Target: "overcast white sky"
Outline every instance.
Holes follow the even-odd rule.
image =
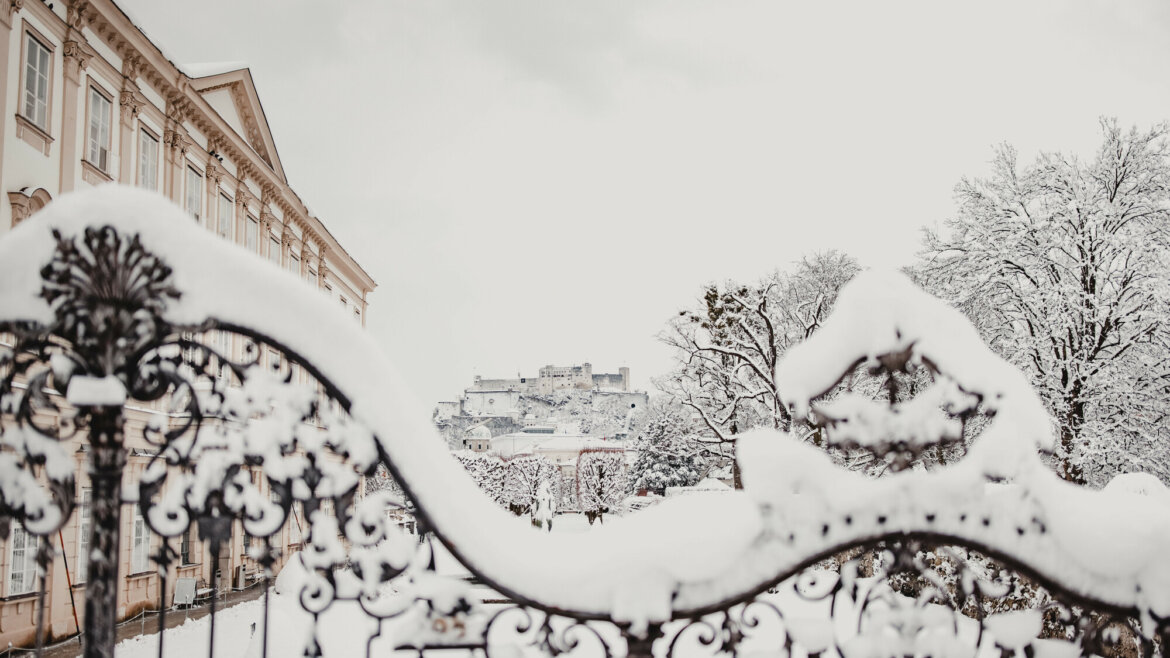
[[[1038,150],[1091,150],[1100,114],[1143,125],[1170,117],[1170,4],[1162,0],[907,2],[562,1],[308,0],[117,0],[176,63],[248,61],[290,181],[301,196],[378,281],[368,325],[427,402],[454,398],[473,376],[533,374],[540,365],[591,362],[597,372],[628,365],[640,387],[670,368],[670,353],[654,339],[669,317],[695,300],[703,283],[728,278],[752,279],[819,249],[839,248],[868,265],[899,266],[912,262],[923,228],[952,213],[951,190],[960,177],[984,175],[993,144],[1010,141],[1028,158]]]

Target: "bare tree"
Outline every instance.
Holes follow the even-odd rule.
[[[1020,167],[1015,150],[1003,145],[996,152],[989,178],[965,179],[957,186],[958,212],[942,232],[927,232],[921,278],[939,295],[952,300],[968,314],[994,348],[1029,374],[1057,422],[1059,437],[1057,459],[1062,476],[1071,481],[1101,484],[1114,473],[1144,468],[1167,478],[1166,439],[1167,392],[1170,381],[1166,231],[1170,210],[1170,167],[1167,160],[1167,125],[1160,124],[1147,131],[1122,130],[1115,120],[1102,120],[1103,142],[1091,162],[1058,153],[1043,153],[1029,166]]]
[[[781,402],[774,366],[787,348],[811,336],[827,316],[841,286],[860,269],[850,256],[831,251],[804,258],[791,273],[774,272],[753,285],[733,282],[707,286],[697,306],[680,311],[659,339],[675,350],[676,370],[656,381],[658,387],[698,415],[712,435],[704,447],[709,454],[725,458],[734,445],[736,435],[749,428],[762,426],[790,430],[793,420]],[[735,488],[740,488],[738,466],[734,469]]]

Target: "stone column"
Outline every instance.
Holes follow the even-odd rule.
[[[121,116],[119,158],[119,182],[129,185],[134,185],[138,183],[135,174],[133,153],[134,149],[135,124],[140,109],[143,103],[138,97],[138,88],[136,82],[137,72],[131,59],[125,59],[123,66],[123,84],[120,96]]]
[[[136,97],[133,91],[123,90],[120,97],[121,117],[119,156],[120,163],[118,181],[124,184],[131,185],[138,184],[134,174],[133,139],[135,132],[134,128],[139,110],[142,104]]]
[[[166,114],[166,127],[164,135],[164,144],[167,166],[164,175],[164,193],[178,205],[183,206],[184,169],[186,153],[191,143],[185,130],[182,126],[182,113],[177,104],[173,100],[168,103]]]
[[[323,289],[325,284],[327,271],[326,256],[326,247],[323,241],[318,241],[317,272],[318,275],[316,284],[319,289]]]
[[[16,73],[17,69],[9,66],[9,55],[11,34],[15,16],[23,9],[24,0],[0,0],[0,89],[8,90],[8,78],[10,70]],[[0,117],[7,117],[13,111],[7,105],[8,93],[0,93]],[[4,153],[7,131],[0,130],[0,153]],[[0,158],[0,187],[6,188],[3,176],[3,158]],[[18,108],[23,90],[18,90],[16,98]],[[18,220],[13,216],[12,225],[16,224]]]
[[[290,221],[285,221],[282,226],[281,239],[281,259],[280,263],[283,268],[287,268],[288,264],[291,259],[292,252],[294,247],[294,238],[292,229],[292,225]]]
[[[246,240],[248,210],[248,206],[251,200],[251,195],[248,191],[245,178],[241,177],[238,182],[235,200],[236,205],[238,209],[236,215],[237,238],[235,241],[239,244],[244,244]],[[258,230],[257,241],[259,241],[260,235]],[[241,226],[243,229],[239,230]]]
[[[260,219],[261,224],[260,239],[262,242],[261,253],[266,258],[271,259],[272,241],[271,243],[272,233],[276,224],[276,220],[275,216],[271,211],[267,203],[263,202]]]
[[[218,206],[219,186],[223,176],[223,170],[214,156],[209,156],[205,171],[205,181],[206,185],[205,196],[205,224],[214,232],[218,233]],[[209,151],[215,150],[209,143]]]
[[[300,244],[300,267],[298,276],[304,280],[310,268],[310,259],[313,255],[310,242],[311,238],[307,226],[302,225],[302,238]]]
[[[87,65],[91,55],[81,41],[77,40],[82,38],[78,30],[70,29],[70,35],[77,38],[63,42],[64,63],[64,79],[62,105],[62,127],[60,135],[61,160],[60,165],[60,187],[62,194],[74,189],[81,155],[78,148],[81,140],[77,134],[81,75]]]

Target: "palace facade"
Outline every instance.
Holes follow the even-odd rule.
[[[309,288],[330,296],[364,327],[373,280],[289,186],[249,70],[185,70],[173,62],[110,0],[0,0],[0,74],[4,81],[0,97],[0,173],[0,236],[60,195],[87,186],[115,183],[142,187],[168,197],[204,227],[301,277]],[[0,544],[0,645],[27,644],[33,640],[37,605],[37,569],[33,559],[40,541],[52,541],[57,556],[45,582],[46,635],[54,639],[74,633],[83,621],[89,504],[85,446],[77,438],[78,508],[61,533],[39,541],[14,524],[11,535]],[[169,568],[166,593],[159,591],[161,581],[149,556],[158,551],[160,539],[149,532],[135,505],[123,505],[118,615],[125,618],[143,609],[172,604],[176,579],[195,579],[199,590],[245,587],[257,581],[259,567],[246,554],[246,539],[238,526],[216,565],[194,529],[172,543],[181,564]],[[142,427],[168,412],[162,404],[127,409],[126,442],[130,454],[123,484],[124,492],[137,492],[137,479],[155,450],[143,438]],[[285,557],[299,548],[305,520],[295,513],[274,541]],[[307,375],[270,352],[262,356],[268,366],[308,383]],[[217,348],[239,356],[244,348],[238,338],[213,332],[202,338],[216,341]]]

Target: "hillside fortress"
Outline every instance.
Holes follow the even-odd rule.
[[[579,390],[597,390],[615,392],[629,392],[629,367],[620,367],[617,374],[603,373],[594,375],[590,362],[581,365],[565,366],[547,365],[539,369],[537,377],[518,377],[514,379],[485,379],[477,375],[472,386],[466,391],[514,391],[526,395],[549,395],[556,391],[568,389]]]
[[[488,439],[512,433],[580,433],[584,435],[613,437],[627,433],[632,410],[644,408],[648,401],[647,392],[631,390],[629,367],[620,367],[617,373],[594,373],[590,362],[579,365],[563,366],[548,365],[540,368],[536,377],[517,376],[511,379],[489,379],[478,376],[457,400],[437,403],[433,420],[453,448],[481,451],[490,448]],[[477,429],[477,436],[467,433]]]

